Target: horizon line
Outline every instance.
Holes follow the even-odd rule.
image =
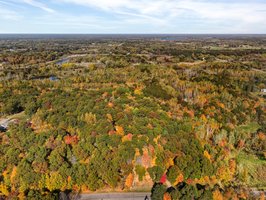
[[[0,33],[0,35],[266,35],[266,33]]]

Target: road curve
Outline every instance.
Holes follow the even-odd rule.
[[[150,197],[151,193],[147,192],[134,192],[130,193],[104,193],[86,194],[80,194],[80,196],[79,200],[145,200],[146,195],[148,199],[148,200],[152,199]]]

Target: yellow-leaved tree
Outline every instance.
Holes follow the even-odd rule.
[[[127,176],[125,183],[125,185],[127,188],[131,188],[133,184],[134,179],[134,175],[131,173]]]

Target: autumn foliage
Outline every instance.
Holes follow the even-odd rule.
[[[74,135],[75,136],[68,135],[66,137],[65,135],[64,141],[65,139],[65,143],[69,145],[70,144],[77,144],[78,142],[78,136]]]
[[[69,39],[32,39],[10,40],[0,39],[0,199],[58,199],[60,194],[66,191],[79,192],[137,190],[147,188],[152,188],[152,200],[187,199],[251,199],[249,190],[245,191],[243,186],[248,188],[265,187],[266,128],[265,101],[265,52],[266,41],[264,36],[249,39],[217,36],[213,40],[205,36],[194,36],[180,41],[173,36],[159,36],[140,38],[136,34],[133,41],[127,38],[94,39],[77,38]]]

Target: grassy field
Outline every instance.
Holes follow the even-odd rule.
[[[252,187],[256,187],[260,189],[266,189],[266,160],[259,159],[257,156],[253,155],[249,155],[243,152],[242,152],[238,155],[237,160],[238,164],[239,162],[238,169],[240,180],[241,180],[247,183],[247,186]]]

